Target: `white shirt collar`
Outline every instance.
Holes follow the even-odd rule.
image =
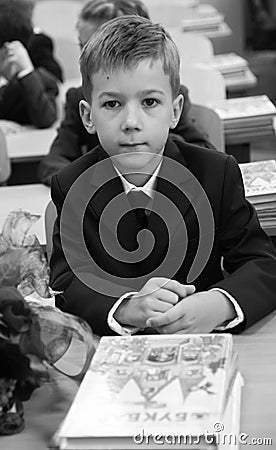
[[[122,182],[125,193],[127,194],[131,191],[142,191],[152,199],[153,199],[154,195],[154,190],[156,183],[156,179],[160,170],[161,165],[162,163],[162,159],[161,161],[147,182],[142,186],[137,186],[129,182],[121,173],[117,168],[115,165],[114,168],[120,178]]]

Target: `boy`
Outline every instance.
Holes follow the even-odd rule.
[[[43,67],[36,68],[33,63],[28,50],[29,44],[33,35],[33,30],[30,17],[19,8],[16,1],[12,0],[8,2],[1,0],[0,3],[0,76],[1,80],[0,91],[0,119],[11,120],[23,124],[31,124],[38,128],[46,128],[51,126],[55,121],[57,117],[56,104],[56,98],[58,94],[58,87],[56,77]]]
[[[100,143],[96,134],[89,134],[83,126],[79,113],[79,103],[83,98],[82,87],[69,89],[66,96],[65,115],[64,119],[59,127],[57,136],[51,146],[49,154],[42,159],[38,171],[38,176],[41,182],[50,185],[52,175]],[[77,23],[77,31],[80,48],[82,48],[100,25],[114,18],[124,15],[138,15],[142,17],[149,18],[147,9],[141,1],[137,0],[91,0],[84,5],[80,13]],[[174,131],[176,135],[191,143],[204,146],[208,148],[213,148],[200,131],[193,125],[189,116],[190,103],[187,90],[183,85],[180,90],[185,99],[185,105],[178,125]]]
[[[84,125],[90,133],[98,133],[100,145],[59,172],[52,180],[52,198],[56,206],[58,216],[54,230],[51,264],[51,283],[53,290],[62,291],[56,302],[64,310],[83,317],[98,335],[117,333],[124,334],[139,332],[179,333],[210,332],[216,329],[238,332],[275,309],[276,267],[275,253],[268,238],[259,225],[254,208],[245,199],[241,176],[236,162],[231,156],[185,143],[173,142],[168,138],[169,130],[176,128],[183,105],[183,97],[179,92],[179,57],[173,41],[161,26],[138,16],[124,16],[103,24],[86,45],[81,56],[81,69],[85,99],[80,104],[80,111]],[[230,275],[224,279],[221,264],[222,256],[224,268]],[[143,198],[136,203],[137,190]]]

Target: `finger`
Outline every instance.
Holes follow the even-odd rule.
[[[161,314],[165,313],[174,306],[170,303],[155,299],[154,303],[152,307],[152,311],[157,314],[153,314],[155,315],[159,315],[161,312]]]
[[[170,304],[154,298],[152,298],[149,302],[146,309],[145,308],[145,313],[148,318],[156,317],[165,313],[171,308],[174,306]]]
[[[152,290],[148,289],[146,293],[136,293],[135,296],[136,298],[141,297],[149,297],[153,299],[160,300],[164,302],[169,303],[174,306],[179,300],[179,296],[173,292],[165,289],[159,288],[153,288]]]
[[[151,318],[153,318],[159,316],[161,316],[159,315],[163,313],[160,313],[160,311],[151,311]],[[146,322],[146,326],[150,328],[153,328],[149,325],[147,325],[147,320]],[[165,313],[166,312],[165,310],[163,314]]]
[[[195,286],[193,285],[186,285],[182,284],[175,280],[168,280],[163,286],[162,285],[163,289],[169,290],[173,292],[179,296],[180,298],[184,298],[189,295],[193,294],[195,291]]]
[[[164,313],[154,317],[149,318],[146,323],[147,326],[150,327],[156,328],[161,326],[165,326],[174,322],[178,320],[184,316],[185,314],[185,300],[183,300],[173,307],[169,309]]]
[[[175,293],[171,291],[164,289],[161,288],[156,294],[158,299],[166,303],[170,303],[171,305],[175,305],[179,300],[179,296]]]

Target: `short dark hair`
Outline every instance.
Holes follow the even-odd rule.
[[[10,42],[16,40],[20,41],[25,47],[27,47],[33,32],[33,30],[31,18],[21,7],[17,7],[18,1],[14,0],[10,0],[6,1],[0,0],[0,47],[2,47],[5,42]]]
[[[82,85],[85,98],[90,103],[93,86],[92,83],[92,76],[101,71],[107,72],[122,68],[130,69],[138,65],[141,61],[148,60],[154,61],[162,60],[164,73],[169,75],[172,92],[174,98],[178,95],[180,86],[179,70],[180,62],[178,51],[175,44],[169,35],[160,24],[154,24],[149,20],[145,18],[131,15],[133,16],[123,16],[109,21],[103,24],[93,35],[86,44],[82,52],[80,59],[80,65],[82,77]]]
[[[136,14],[142,17],[149,18],[149,14],[147,9],[145,5],[139,0],[91,0],[86,3],[80,12],[79,19],[86,21],[95,21],[101,23],[105,22],[120,16],[127,15],[132,15]]]

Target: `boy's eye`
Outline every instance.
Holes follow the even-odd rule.
[[[158,101],[156,99],[152,98],[148,98],[143,101],[143,102],[146,107],[152,107],[157,105]]]
[[[104,103],[104,107],[111,109],[113,109],[121,105],[120,104],[118,101],[114,100],[109,100],[111,101],[108,101]]]

